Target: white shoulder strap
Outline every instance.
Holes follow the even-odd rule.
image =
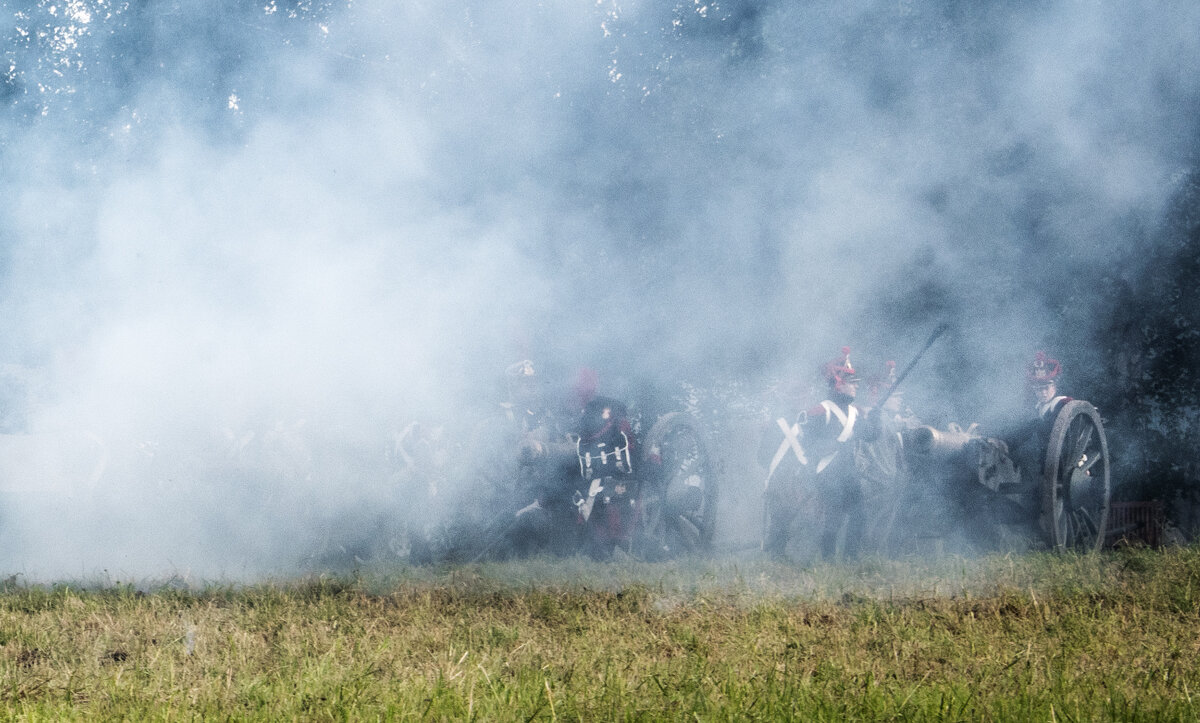
[[[852,437],[854,424],[857,418],[857,407],[850,405],[848,413],[842,411],[837,405],[827,399],[826,401],[821,402],[821,406],[825,408],[827,413],[827,422],[830,415],[836,417],[842,426],[841,432],[838,436],[836,441],[840,443],[844,443]]]
[[[793,452],[800,464],[808,465],[807,457],[799,441],[801,434],[800,424],[789,425],[785,419],[781,417],[776,419],[776,423],[783,434],[783,439],[772,460],[768,470],[767,481],[768,485],[776,470],[789,451]]]

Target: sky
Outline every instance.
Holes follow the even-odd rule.
[[[1194,171],[1200,114],[1200,9],[1195,3],[999,2],[439,2],[370,0],[290,2],[41,0],[0,4],[5,33],[0,134],[0,380],[3,384],[0,567],[34,579],[68,575],[239,577],[293,569],[305,552],[421,513],[399,481],[394,441],[414,422],[451,437],[495,409],[505,366],[530,357],[559,385],[582,365],[599,369],[603,393],[734,382],[751,397],[781,381],[819,385],[816,369],[846,344],[866,371],[913,357],[938,322],[952,325],[914,370],[908,393],[937,421],[1001,420],[1022,407],[1023,364],[1044,347],[1070,367],[1083,365],[1104,313],[1062,308],[1064,279],[1081,274],[1135,280],[1170,201]]]

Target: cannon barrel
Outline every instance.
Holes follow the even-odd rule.
[[[926,425],[917,428],[911,432],[911,442],[913,451],[918,454],[937,456],[949,456],[963,452],[971,441],[981,438],[976,434],[956,428],[948,430],[939,430],[934,427]]]
[[[1007,446],[1002,440],[984,437],[975,432],[975,424],[964,430],[953,424],[946,430],[939,430],[931,426],[918,427],[909,434],[909,446],[914,455],[937,461],[933,466],[947,472],[954,470],[966,474],[979,484],[995,492],[1001,492],[1019,487],[1022,479],[1009,454]]]

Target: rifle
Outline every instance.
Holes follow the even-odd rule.
[[[891,384],[876,406],[881,409],[899,386],[909,374],[923,355],[933,344],[937,339],[949,329],[950,325],[944,321],[935,328],[923,346],[897,377],[895,381]]]

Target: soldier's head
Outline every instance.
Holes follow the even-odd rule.
[[[822,371],[831,391],[843,395],[852,399],[856,397],[860,378],[851,364],[849,357],[850,347],[843,347],[841,356],[827,363],[822,367]]]
[[[895,389],[886,399],[882,399],[883,395],[887,394],[892,388],[896,381],[897,377],[895,369],[896,363],[890,360],[885,363],[883,372],[869,378],[867,385],[869,403],[873,406],[878,405],[882,400],[882,409],[894,413],[898,413],[903,409],[902,393],[901,389]]]
[[[1039,351],[1027,367],[1026,374],[1026,381],[1034,396],[1039,403],[1044,403],[1057,396],[1057,384],[1061,377],[1062,367],[1059,361],[1050,357],[1043,351]]]
[[[512,403],[529,408],[534,407],[539,396],[538,384],[539,380],[532,362],[527,359],[516,362],[505,369],[506,382],[509,398]]]

